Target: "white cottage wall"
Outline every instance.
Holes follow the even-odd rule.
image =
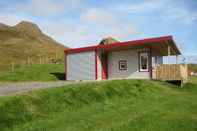
[[[137,49],[132,49],[134,50],[127,50],[119,51],[109,52],[108,57],[108,78],[111,79],[123,79],[121,78],[128,79],[150,79],[150,73],[148,72],[139,72],[139,68],[138,53]],[[121,60],[126,60],[127,62],[127,70],[119,70],[119,61]]]

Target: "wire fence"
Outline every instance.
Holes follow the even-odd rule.
[[[32,59],[29,57],[28,56],[27,60],[15,61],[10,62],[7,64],[8,63],[4,64],[0,63],[0,72],[7,71],[14,71],[19,68],[22,67],[31,67],[32,65],[36,65],[40,64],[38,65],[51,64],[63,64],[64,62],[64,60],[62,59],[54,59],[44,58]]]

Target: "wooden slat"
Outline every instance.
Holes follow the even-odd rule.
[[[156,67],[156,79],[161,80],[185,80],[183,81],[187,80],[187,66],[182,65],[178,64],[170,64],[172,65],[162,64],[164,65],[160,65]]]

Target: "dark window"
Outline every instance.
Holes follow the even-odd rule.
[[[127,70],[127,61],[125,60],[120,60],[119,63],[119,70]]]
[[[144,53],[140,53],[140,71],[148,71],[148,53],[146,52],[142,52]]]

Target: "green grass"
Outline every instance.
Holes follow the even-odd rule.
[[[184,86],[183,88],[179,88],[173,85],[162,82],[143,80],[117,80],[101,82],[84,83],[73,85],[68,85],[64,87],[34,91],[22,95],[3,97],[0,98],[0,127],[1,131],[132,131],[197,131],[197,78],[192,78],[192,81]]]
[[[0,75],[0,82],[10,82],[23,81],[56,81],[54,80],[64,79],[64,65],[56,64],[45,64],[39,65],[39,64],[37,65],[25,66],[16,68],[13,72],[11,71],[1,72]]]

